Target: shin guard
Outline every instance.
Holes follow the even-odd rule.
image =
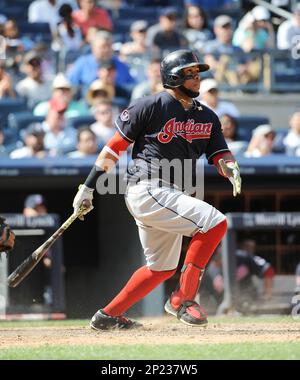
[[[186,301],[193,301],[198,291],[204,272],[204,268],[201,268],[192,263],[188,263],[183,265],[181,272],[179,288],[171,296],[171,303],[175,310],[178,309],[181,304]]]

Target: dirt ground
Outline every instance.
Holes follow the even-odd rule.
[[[212,322],[205,328],[187,326],[175,320],[171,317],[141,319],[143,327],[136,330],[124,331],[109,331],[97,332],[90,329],[89,326],[83,327],[68,327],[64,326],[52,327],[44,327],[0,328],[0,349],[16,347],[35,347],[49,345],[94,345],[147,344],[147,345],[164,344],[209,344],[244,342],[285,342],[289,341],[300,342],[300,323],[290,322],[249,323],[245,322],[237,323]]]

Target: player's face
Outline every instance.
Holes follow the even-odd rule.
[[[199,68],[196,66],[192,67],[183,69],[186,79],[184,83],[184,87],[195,92],[198,92],[200,87],[200,80],[201,80]]]

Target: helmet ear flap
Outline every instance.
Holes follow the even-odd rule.
[[[169,83],[170,85],[175,87],[180,85],[181,84],[180,81],[181,83],[181,78],[179,74],[171,73],[169,75]]]
[[[174,81],[178,80],[179,76],[176,74],[171,74],[169,75],[170,79],[172,79]]]

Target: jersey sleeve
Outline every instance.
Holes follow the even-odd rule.
[[[209,164],[213,164],[213,157],[217,154],[225,152],[230,152],[230,151],[225,140],[222,132],[221,125],[219,119],[215,116],[213,120],[213,126],[210,138],[210,140],[207,146],[205,153]]]
[[[137,138],[143,129],[147,124],[148,107],[144,103],[144,102],[140,100],[132,104],[121,113],[117,118],[115,122],[117,128],[122,137],[128,142],[133,143]]]

